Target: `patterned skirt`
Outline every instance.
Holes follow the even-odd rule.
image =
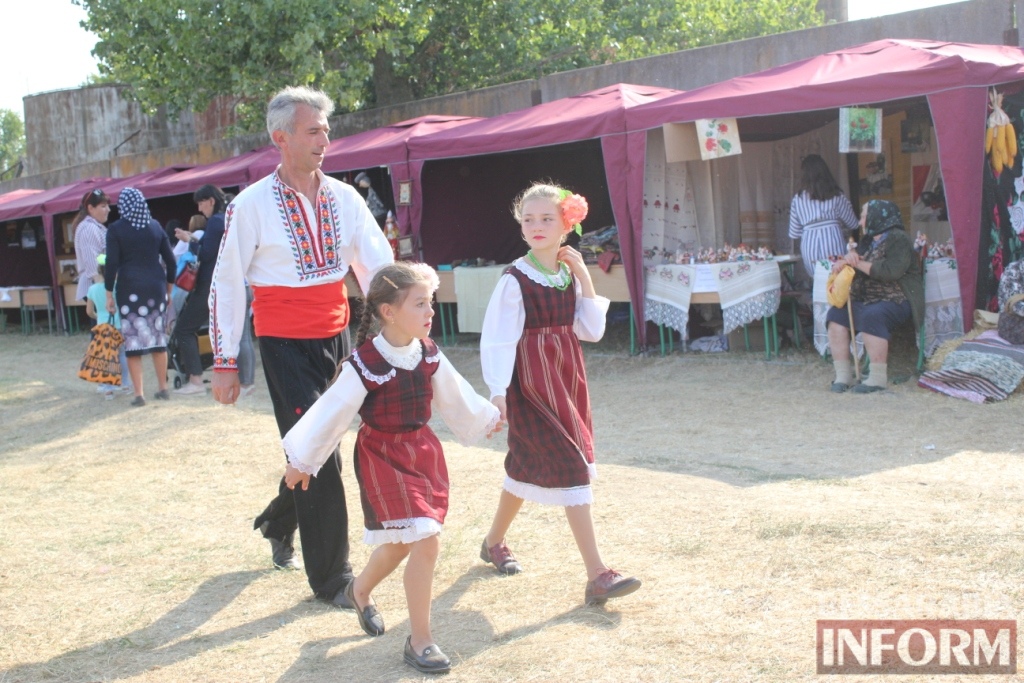
[[[517,496],[537,502],[558,505],[578,505],[592,502],[590,481],[594,473],[593,438],[589,397],[580,343],[571,326],[526,328],[518,346],[516,365],[506,398],[509,427],[509,452],[505,461],[506,475],[505,489]]]
[[[355,472],[359,487],[365,527],[370,533],[387,529],[424,528],[423,520],[433,520],[437,525],[425,525],[437,529],[444,523],[448,507],[449,478],[440,442],[428,425],[411,432],[389,433],[375,429],[364,422],[359,429],[356,442]]]

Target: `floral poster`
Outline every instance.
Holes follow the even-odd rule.
[[[882,152],[882,110],[870,108],[841,108],[839,126],[839,153],[873,152],[877,154]]]
[[[700,149],[701,159],[705,161],[728,156],[741,154],[741,147],[736,118],[728,118],[726,119],[699,119],[695,121]]]

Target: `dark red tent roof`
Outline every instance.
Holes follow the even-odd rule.
[[[278,157],[278,152],[272,145],[250,151],[237,156],[212,163],[193,167],[181,172],[150,179],[135,186],[149,199],[192,193],[204,184],[212,184],[221,188],[240,186],[244,187],[260,177],[254,174],[253,169],[257,163],[270,158],[274,159],[274,166]]]
[[[409,142],[410,160],[433,159],[494,153],[560,144],[623,133],[626,129],[626,111],[633,107],[654,102],[670,96],[680,94],[680,91],[652,86],[617,84],[578,95],[564,98],[468,124],[452,130],[418,138]]]
[[[63,196],[67,193],[73,195],[77,193],[78,198],[77,205],[86,191],[95,186],[91,183],[103,180],[92,178],[38,192],[24,194],[17,198],[0,203],[0,222],[44,215],[46,202],[52,201]]]
[[[1024,51],[1015,47],[939,42],[935,41],[886,39],[843,49],[699,88],[629,110],[627,120],[630,130],[654,128],[668,122],[692,121],[699,118],[748,117],[810,111],[883,102],[927,95],[963,87],[982,87],[1024,79]]]
[[[482,120],[476,117],[428,115],[396,123],[331,141],[321,167],[324,172],[329,173],[362,169],[405,162],[408,157],[407,144],[410,139],[436,133]],[[254,179],[264,176],[275,169],[279,161],[276,157],[260,159],[253,167]]]

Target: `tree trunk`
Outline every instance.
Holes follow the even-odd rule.
[[[376,107],[384,107],[411,101],[414,99],[410,82],[395,75],[392,57],[383,49],[379,49],[373,60],[373,84]]]

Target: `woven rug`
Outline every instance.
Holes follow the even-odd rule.
[[[984,403],[1004,400],[1018,388],[1024,378],[1024,346],[1009,344],[994,331],[987,331],[973,339],[965,342],[946,356],[940,370],[924,372],[918,380],[919,386],[954,397],[977,403]]]

